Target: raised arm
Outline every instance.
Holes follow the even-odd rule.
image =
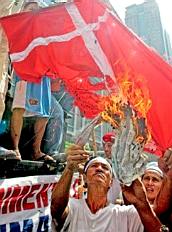
[[[88,159],[89,156],[80,146],[76,145],[72,145],[67,151],[67,164],[63,173],[60,179],[53,189],[51,205],[51,211],[52,217],[56,219],[58,223],[62,225],[64,222],[68,214],[68,204],[70,188],[74,171],[78,170],[78,165],[84,162]]]
[[[168,225],[171,230],[170,231],[172,230],[172,149],[168,149],[165,153],[163,157],[159,158],[159,162],[158,160],[159,166],[163,172],[164,173],[163,184],[159,193],[155,201],[154,208],[155,211],[159,218],[163,224]]]
[[[167,150],[164,155],[163,157],[159,158],[159,160],[158,162],[160,167],[164,174],[164,179],[162,187],[157,198],[155,202],[155,210],[158,215],[160,215],[170,210],[171,207],[171,214],[172,212],[172,150]]]
[[[128,202],[129,202],[134,205],[137,210],[143,225],[144,225],[145,232],[156,232],[160,231],[162,225],[150,205],[146,197],[144,187],[141,181],[137,179],[137,180],[134,181],[130,187],[126,186],[122,186],[122,190],[124,195]]]

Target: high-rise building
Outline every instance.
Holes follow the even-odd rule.
[[[164,31],[164,35],[165,49],[165,58],[168,62],[168,63],[172,65],[172,49],[169,35],[165,29]]]
[[[136,4],[129,6],[126,8],[125,21],[126,25],[130,28],[147,44],[152,47],[156,49],[158,53],[163,57],[166,52],[164,38],[163,29],[161,21],[159,8],[157,2],[154,0],[144,0],[146,1],[141,4]]]

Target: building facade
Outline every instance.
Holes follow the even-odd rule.
[[[71,112],[70,111],[69,118],[66,120],[67,124],[67,129],[66,140],[67,144],[70,143],[74,143],[77,138],[77,137],[81,132],[84,128],[90,121],[84,117],[82,117],[82,113],[80,111],[77,107],[74,107]],[[110,131],[112,130],[109,124],[105,123],[102,124],[95,128],[94,133],[90,136],[89,145],[90,143],[90,148],[93,148],[95,145],[96,143],[96,148],[97,150],[101,150],[102,148],[102,137],[105,133]]]
[[[165,56],[166,52],[163,28],[161,21],[160,13],[158,5],[156,1],[154,0],[146,0],[141,4],[134,4],[126,8],[125,17],[125,21],[126,25],[130,28],[147,44],[151,47],[153,47],[162,57],[166,58]]]
[[[165,29],[164,31],[164,35],[165,49],[165,59],[166,59],[168,63],[172,65],[172,49],[170,39],[170,37],[167,31]]]

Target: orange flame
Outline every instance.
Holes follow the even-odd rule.
[[[137,77],[128,69],[124,74],[120,74],[117,78],[119,86],[119,90],[118,94],[112,94],[106,97],[102,97],[101,108],[104,110],[101,114],[103,120],[110,123],[114,128],[118,128],[122,119],[124,119],[124,109],[127,105],[131,108],[133,109],[132,116],[133,123],[135,127],[137,136],[136,137],[137,141],[143,141],[143,136],[139,134],[139,127],[137,119],[141,118],[145,118],[145,123],[146,125],[146,120],[147,113],[151,106],[151,101],[149,97],[149,92],[141,76],[137,76]],[[150,138],[150,134],[147,130],[147,138],[151,139]]]
[[[118,81],[120,89],[124,98],[128,101],[134,110],[138,113],[138,117],[142,117],[146,118],[147,113],[151,106],[151,101],[149,96],[149,92],[146,86],[146,83],[144,83],[144,78],[141,77],[143,76],[136,76],[131,71],[127,71],[124,76],[118,77]],[[132,77],[132,81],[131,79]]]

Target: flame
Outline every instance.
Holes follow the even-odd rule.
[[[143,77],[139,75],[137,76],[133,73],[131,71],[127,71],[124,75],[125,76],[119,76],[118,79],[119,86],[121,91],[124,98],[128,100],[133,109],[137,112],[138,116],[138,117],[142,117],[146,118],[147,113],[149,110],[151,106],[151,101],[149,96],[149,92]],[[132,77],[132,81],[131,79]]]
[[[119,123],[117,119],[117,118],[121,118],[120,119],[124,118],[124,113],[121,109],[122,103],[122,98],[118,95],[113,95],[113,94],[109,96],[103,98],[102,103],[103,107],[102,108],[104,109],[102,113],[101,114],[103,120],[110,123],[114,128],[119,127]]]
[[[151,106],[151,101],[149,96],[149,92],[146,86],[146,83],[143,82],[144,78],[141,76],[136,76],[132,71],[128,69],[125,73],[118,75],[117,79],[118,81],[119,86],[119,90],[118,94],[113,94],[113,93],[108,96],[102,98],[101,107],[103,109],[101,115],[102,119],[107,122],[110,123],[113,128],[119,128],[120,124],[120,123],[125,117],[124,109],[127,107],[131,108],[132,114],[132,118],[136,131],[136,140],[141,143],[145,138],[145,133],[146,135],[146,140],[151,138],[149,131],[147,129],[147,123],[146,119],[147,113],[149,110]],[[141,125],[146,129],[142,129],[142,133],[140,130],[140,123],[137,119],[144,119],[145,126]]]

